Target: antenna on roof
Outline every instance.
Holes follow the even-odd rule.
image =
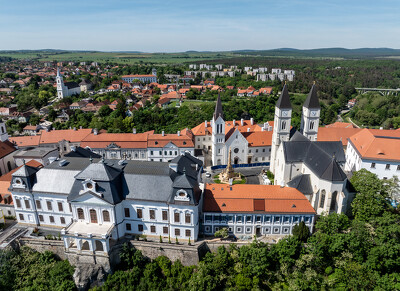
[[[91,164],[93,161],[93,159],[91,155],[90,156],[90,160],[89,158]]]

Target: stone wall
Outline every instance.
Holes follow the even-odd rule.
[[[187,266],[194,265],[198,263],[200,258],[199,253],[199,248],[202,248],[203,244],[197,244],[193,246],[185,245],[180,245],[164,243],[150,242],[137,241],[131,240],[130,243],[137,249],[141,251],[143,255],[148,257],[154,259],[159,256],[166,256],[172,261],[180,260],[183,265]]]
[[[61,241],[55,240],[44,240],[40,239],[30,238],[23,237],[18,240],[20,246],[27,246],[39,252],[49,251],[53,253],[61,259],[63,260],[67,259],[67,254],[65,253],[64,244],[62,240]]]

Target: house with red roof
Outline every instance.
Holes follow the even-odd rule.
[[[219,184],[205,184],[202,219],[203,221],[203,232],[207,235],[212,235],[222,228],[228,228],[228,232],[238,237],[249,237],[265,235],[275,235],[279,236],[292,234],[294,225],[304,222],[311,232],[312,232],[316,214],[312,206],[306,197],[298,190],[294,188],[271,185],[259,185],[239,184],[235,185]]]

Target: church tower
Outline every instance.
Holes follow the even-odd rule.
[[[8,140],[9,137],[7,132],[5,123],[1,120],[0,121],[0,140],[3,142],[7,140]]]
[[[277,151],[282,141],[288,141],[290,137],[291,117],[292,112],[292,108],[288,91],[286,83],[283,88],[282,92],[277,102],[275,109],[274,126],[272,139],[271,152],[270,169],[275,175],[276,166],[278,165],[275,164],[276,160]]]
[[[218,98],[216,104],[215,111],[211,122],[212,130],[212,165],[220,165],[225,164],[225,157],[224,153],[225,143],[225,123],[222,109],[222,105],[221,101],[220,94],[218,94]]]
[[[57,96],[60,100],[61,99],[64,97],[64,85],[63,78],[60,73],[58,66],[57,68],[57,74],[56,78],[57,90]]]
[[[321,110],[317,94],[317,89],[314,81],[314,83],[312,87],[303,106],[302,113],[301,125],[300,129],[301,133],[311,141],[316,141],[318,132],[320,115]]]

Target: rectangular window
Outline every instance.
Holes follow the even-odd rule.
[[[47,208],[50,212],[52,209],[52,205],[51,201],[47,201],[46,204],[47,202]]]
[[[72,214],[72,207],[70,202],[69,205],[69,210]]]
[[[261,222],[261,216],[257,216],[256,219],[257,222]]]
[[[191,235],[191,230],[185,230],[185,235],[186,237],[190,237]]]
[[[376,164],[377,163],[371,163],[371,168],[375,168]]]
[[[127,231],[131,231],[131,224],[130,223],[126,223],[126,229]]]
[[[386,164],[386,168],[384,169],[389,170],[390,170],[390,164]]]
[[[150,229],[152,233],[155,233],[156,231],[156,226],[151,226]]]
[[[58,202],[58,210],[61,212],[63,212],[63,206],[62,202]]]
[[[168,227],[163,227],[163,234],[168,234]]]
[[[16,206],[19,208],[21,208],[21,204],[20,199],[16,199]]]
[[[138,209],[136,210],[137,212],[137,218],[143,218],[142,209]]]
[[[140,224],[138,226],[138,231],[142,232],[143,230],[143,226],[144,225]]]
[[[65,224],[65,218],[64,217],[60,217],[60,220],[61,224]]]
[[[19,219],[23,221],[24,219],[24,215],[23,214],[19,214]]]
[[[39,215],[39,220],[40,222],[44,222],[44,218],[43,215]]]
[[[25,201],[25,205],[26,209],[30,209],[30,204],[29,200],[23,200]]]
[[[153,155],[153,151],[152,152],[151,150],[150,155]]]
[[[180,221],[180,213],[176,212],[175,214],[174,212],[174,222],[179,223]]]
[[[34,201],[36,202],[36,205],[37,209],[41,209],[41,201],[39,200]]]
[[[397,166],[397,171],[400,171],[400,165]]]
[[[180,236],[180,229],[175,229],[175,236]]]
[[[178,154],[176,150],[175,152],[175,156]]]
[[[124,211],[125,217],[130,217],[130,209],[128,208],[124,208]]]
[[[168,211],[167,210],[163,210],[162,213],[162,219],[164,220],[168,220]]]
[[[150,219],[155,219],[155,210],[149,210]]]
[[[54,223],[55,221],[54,222],[54,217],[53,216],[49,216],[50,222],[50,223]]]
[[[191,214],[190,213],[186,213],[185,216],[185,223],[186,223],[190,224],[191,222]]]
[[[167,155],[167,151],[164,151],[164,155]]]
[[[172,155],[172,151],[169,151],[169,155],[173,156]]]
[[[162,155],[162,151],[159,151],[159,155]]]
[[[240,216],[237,216],[237,221],[238,223],[242,223],[242,216],[238,215]]]
[[[251,223],[252,221],[252,216],[246,216],[246,221],[247,223]]]

